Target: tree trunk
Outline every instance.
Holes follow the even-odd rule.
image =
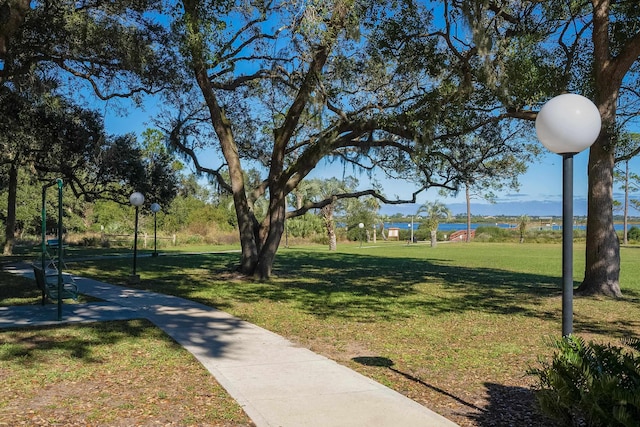
[[[284,231],[284,227],[286,212],[286,196],[284,191],[271,186],[270,191],[271,196],[269,213],[263,222],[260,228],[260,232],[266,235],[260,246],[258,261],[253,273],[254,276],[260,279],[266,279],[270,277],[272,273],[272,269],[276,254]]]
[[[471,238],[471,218],[470,197],[470,192],[468,182],[465,186],[466,207],[467,209],[467,230],[465,242],[470,242]]]
[[[637,59],[640,52],[640,44],[635,40],[638,36],[629,39],[619,52],[617,57],[612,56],[610,46],[609,0],[592,0],[593,8],[593,24],[592,39],[594,51],[594,79],[596,102],[602,118],[602,129],[598,138],[590,149],[588,169],[588,179],[589,185],[587,227],[585,277],[577,292],[581,294],[591,295],[596,294],[617,297],[622,297],[619,284],[620,262],[619,240],[615,231],[613,219],[613,179],[616,136],[615,130],[618,95],[625,75]]]
[[[2,27],[0,27],[0,58],[4,60],[6,58],[7,48],[13,35],[17,32],[19,28],[24,22],[26,16],[30,10],[30,0],[14,0],[12,1],[4,1],[2,7]]]
[[[254,274],[255,269],[258,263],[258,252],[259,250],[257,242],[257,225],[255,225],[255,219],[252,214],[247,202],[246,196],[243,190],[240,194],[234,190],[233,199],[234,197],[234,204],[238,221],[239,233],[241,245],[241,260],[239,270],[242,274],[250,275]]]
[[[333,219],[333,215],[335,207],[334,203],[331,203],[321,208],[321,213],[327,233],[329,241],[329,251],[337,251],[337,241],[335,228],[335,224]]]
[[[616,297],[622,297],[619,284],[620,261],[619,240],[614,228],[613,215],[613,171],[614,163],[613,150],[603,148],[603,141],[607,142],[611,134],[604,128],[597,142],[591,147],[589,159],[589,182],[585,278],[576,293],[590,295],[598,294]]]
[[[12,255],[15,242],[16,214],[17,184],[18,186],[18,170],[15,162],[10,165],[8,180],[7,216],[5,227],[5,241],[3,253],[5,255]]]
[[[336,251],[337,249],[337,239],[335,229],[336,228],[332,226],[328,229],[329,245],[329,250],[332,251]]]
[[[436,247],[437,245],[437,229],[435,230],[431,230],[430,233],[430,246],[432,247]]]
[[[227,163],[231,184],[235,210],[238,222],[242,253],[239,271],[244,274],[253,275],[258,265],[258,225],[248,203],[245,190],[243,173],[239,155],[235,142],[231,125],[218,101],[208,76],[206,61],[204,55],[206,49],[202,42],[195,41],[190,47],[192,58],[191,64],[196,80],[205,100],[215,132],[219,139],[221,149]],[[198,1],[193,0],[184,2],[185,12],[193,18],[195,23],[199,21]],[[197,24],[193,29],[197,32]]]
[[[625,168],[624,191],[623,226],[623,244],[628,245],[628,237],[627,233],[628,223],[629,196],[629,160],[625,160]]]

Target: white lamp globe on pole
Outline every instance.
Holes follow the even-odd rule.
[[[535,124],[537,136],[541,143],[548,149],[557,154],[576,154],[588,148],[594,143],[600,132],[601,126],[601,116],[596,106],[588,98],[575,94],[563,94],[553,98],[544,105],[537,116]]]
[[[563,284],[562,305],[562,337],[569,335],[573,332],[573,156],[591,146],[598,137],[601,127],[601,117],[598,109],[589,99],[577,94],[563,94],[553,98],[543,106],[537,116],[535,124],[537,137],[544,146],[551,151],[563,156],[563,200],[562,241],[562,280]]]
[[[361,221],[358,225],[361,231],[360,232],[360,247],[362,247],[363,241],[363,233],[364,225]]]
[[[136,272],[137,262],[137,245],[138,223],[138,217],[139,209],[143,204],[145,199],[143,194],[139,192],[135,192],[131,194],[129,199],[130,203],[135,207],[134,240],[133,266],[132,274],[130,282],[135,283],[139,282],[139,277]]]
[[[143,194],[139,192],[135,192],[130,195],[129,202],[135,207],[139,207],[143,204],[145,199]]]

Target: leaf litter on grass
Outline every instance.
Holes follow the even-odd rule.
[[[3,343],[0,349],[0,371],[4,374],[0,389],[0,425],[110,425],[115,426],[144,425],[252,426],[253,424],[239,406],[192,356],[147,321],[135,320],[124,322],[108,322],[95,324],[0,331]]]

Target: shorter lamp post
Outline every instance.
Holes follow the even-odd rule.
[[[153,212],[154,216],[154,251],[152,255],[153,257],[157,257],[158,256],[157,247],[157,222],[156,218],[157,212],[159,212],[161,208],[159,204],[158,203],[155,203],[151,204],[150,209]]]
[[[601,119],[598,109],[588,98],[575,94],[563,94],[553,98],[543,106],[537,116],[535,124],[537,136],[541,143],[549,150],[563,156],[563,190],[562,249],[562,337],[569,335],[573,332],[573,162],[573,156],[591,146],[597,138],[601,129]]]
[[[359,234],[360,234],[360,248],[362,247],[363,241],[363,233],[364,225],[361,221],[358,226],[360,229],[361,230]]]
[[[138,217],[140,205],[141,207],[144,202],[144,195],[139,192],[133,192],[130,197],[130,203],[135,207],[134,240],[133,265],[132,275],[130,280],[133,284],[139,282],[139,277],[136,272],[137,262],[137,246],[138,224]]]
[[[414,243],[414,218],[412,214],[411,218],[410,231],[410,243]]]

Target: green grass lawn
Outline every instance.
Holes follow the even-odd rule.
[[[330,253],[325,246],[282,248],[277,255],[273,278],[263,282],[244,279],[231,273],[239,258],[239,253],[182,254],[178,251],[157,258],[138,257],[138,270],[145,289],[184,297],[214,306],[275,332],[361,372],[401,392],[463,425],[478,425],[494,422],[520,425],[536,417],[529,387],[535,380],[525,375],[527,368],[536,365],[538,356],[551,356],[549,338],[561,335],[561,244],[440,244],[436,249],[423,244],[380,242],[376,245],[340,244],[337,252]],[[621,283],[625,299],[576,298],[574,304],[574,332],[590,340],[618,343],[619,337],[640,335],[640,247],[622,247]],[[75,273],[117,284],[125,284],[131,270],[131,259],[73,260],[68,257],[68,265]],[[574,266],[576,287],[583,273],[584,245],[576,245]]]
[[[134,320],[123,322],[106,322],[90,324],[40,328],[28,328],[0,331],[0,425],[75,425],[198,425],[251,426],[251,422],[238,405],[195,358],[148,321]]]

